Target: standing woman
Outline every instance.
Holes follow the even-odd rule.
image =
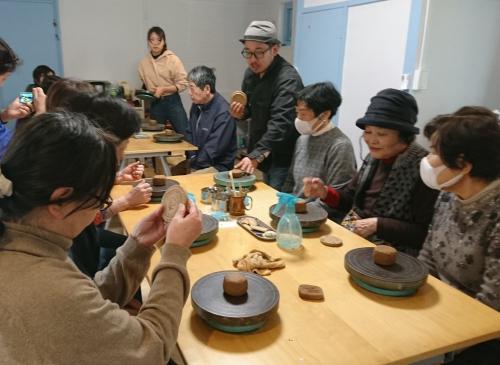
[[[162,28],[155,26],[149,30],[147,36],[150,53],[143,58],[139,65],[139,74],[141,79],[147,90],[153,93],[157,99],[151,103],[151,117],[161,123],[165,123],[168,119],[171,123],[177,133],[184,133],[187,125],[187,117],[186,112],[182,104],[179,93],[185,90],[188,85],[186,72],[181,60],[170,50],[167,49],[165,34]]]
[[[0,158],[3,156],[12,137],[12,132],[5,125],[9,120],[25,118],[27,116],[31,113],[30,105],[22,104],[17,97],[8,107],[4,109],[0,105]],[[14,52],[4,40],[0,38],[0,88],[16,68],[20,61]]]

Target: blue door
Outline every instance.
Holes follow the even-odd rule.
[[[36,0],[26,1],[0,0],[0,35],[13,49],[18,56],[22,59],[22,63],[0,89],[0,108],[6,107],[28,84],[32,83],[32,72],[35,67],[41,64],[45,64],[55,70],[57,74],[62,75],[62,67],[60,43],[57,28],[58,21],[56,0]]]
[[[298,18],[294,59],[297,67],[305,85],[322,81],[331,81],[339,91],[341,83],[344,47],[344,41],[346,25],[346,11],[345,7],[305,13]]]

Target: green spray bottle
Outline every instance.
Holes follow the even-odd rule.
[[[292,250],[300,248],[302,240],[302,230],[300,222],[295,212],[295,204],[298,198],[295,196],[290,194],[278,192],[277,194],[278,198],[278,204],[273,208],[273,213],[277,214],[280,210],[284,208],[284,213],[280,219],[277,226],[277,242],[280,247],[285,249]]]

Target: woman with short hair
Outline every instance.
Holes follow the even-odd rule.
[[[302,197],[304,196],[304,186],[303,181],[304,177],[312,176],[319,177],[326,184],[338,189],[344,187],[350,180],[356,171],[356,162],[351,141],[343,132],[332,123],[332,119],[336,114],[342,100],[341,96],[331,82],[321,82],[307,86],[297,93],[295,128],[301,134],[297,140],[292,161],[288,175],[282,188],[283,191]],[[343,216],[338,214],[322,202],[315,202],[328,211],[330,219],[340,222]]]

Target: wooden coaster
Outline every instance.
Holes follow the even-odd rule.
[[[179,185],[173,185],[167,189],[164,194],[161,202],[164,207],[163,218],[165,222],[170,222],[173,218],[178,210],[179,204],[186,204],[188,199],[186,191]]]
[[[324,300],[324,294],[322,288],[318,286],[306,284],[301,284],[298,289],[299,297],[306,300]]]
[[[338,247],[342,246],[343,242],[341,239],[335,236],[331,235],[325,235],[321,237],[320,238],[320,242],[325,245],[331,247]]]
[[[247,97],[245,93],[241,91],[235,91],[234,93],[233,91],[231,98],[231,102],[237,102],[243,105],[244,106],[246,106],[247,102]]]

